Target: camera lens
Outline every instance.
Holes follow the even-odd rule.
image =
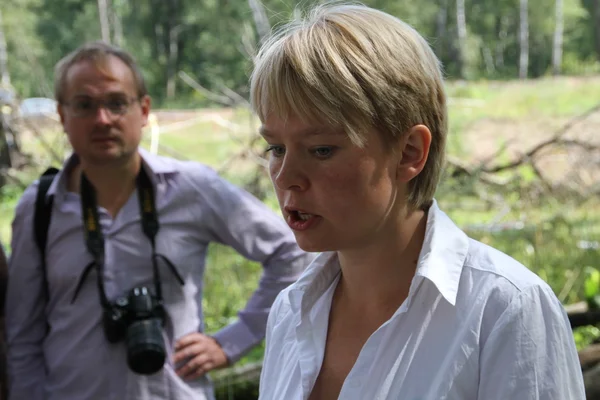
[[[134,322],[128,327],[126,336],[127,358],[129,368],[136,373],[146,375],[154,374],[162,369],[166,358],[166,354],[162,334],[162,328],[160,319],[153,318]]]

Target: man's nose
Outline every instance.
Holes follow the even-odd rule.
[[[103,105],[99,103],[96,107],[95,114],[95,118],[97,123],[105,124],[109,124],[113,121],[113,116],[109,110]]]

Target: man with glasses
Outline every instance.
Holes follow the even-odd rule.
[[[49,186],[42,204],[52,204],[45,245],[35,246],[40,229],[34,214],[40,182],[33,183],[20,199],[14,221],[7,301],[8,362],[10,399],[44,400],[147,399],[213,399],[208,371],[234,363],[263,339],[269,308],[279,292],[296,279],[312,257],[300,250],[285,222],[254,197],[220,178],[213,170],[201,164],[151,155],[139,148],[143,128],[147,122],[151,104],[141,72],[130,54],[103,43],[88,43],[57,63],[55,89],[60,119],[74,151]],[[261,283],[244,309],[239,312],[239,319],[210,337],[203,332],[202,285],[207,247],[211,241],[231,246],[246,258],[263,263]]]
[[[6,351],[5,338],[4,307],[6,291],[7,277],[7,256],[3,245],[0,241],[0,400],[6,399],[7,388],[6,373]]]

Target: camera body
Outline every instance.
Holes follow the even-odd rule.
[[[156,299],[146,287],[135,287],[128,292],[127,296],[121,297],[104,309],[103,324],[106,339],[112,343],[116,343],[124,339],[127,351],[127,361],[130,369],[139,374],[148,375],[156,373],[163,367],[166,357],[166,353],[162,330],[165,320],[165,312],[161,302]]]

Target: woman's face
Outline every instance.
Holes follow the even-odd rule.
[[[390,217],[398,202],[405,197],[405,184],[400,183],[397,175],[400,156],[384,146],[379,134],[374,130],[365,135],[366,145],[362,148],[352,143],[344,132],[304,122],[294,116],[285,120],[277,117],[268,117],[261,128],[261,133],[269,145],[270,159],[269,164],[270,174],[283,215],[295,234],[298,244],[306,251],[342,251],[346,249],[360,249],[381,237],[397,219]]]

